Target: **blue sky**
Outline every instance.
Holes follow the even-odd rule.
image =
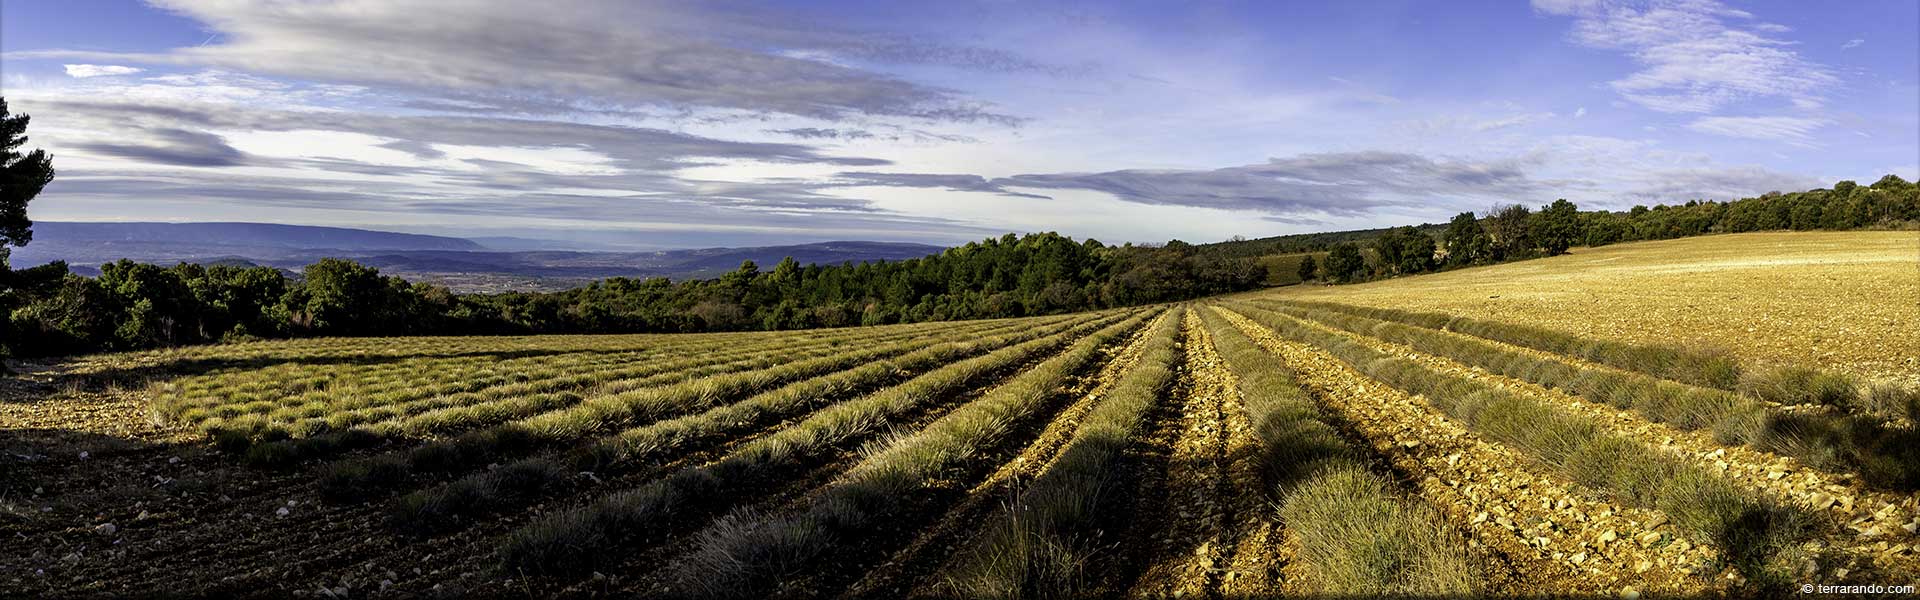
[[[291,2],[62,0],[0,4],[0,87],[16,111],[33,114],[33,142],[54,152],[61,176],[31,207],[37,220],[235,220],[354,226],[435,233],[570,238],[644,246],[701,246],[853,239],[957,242],[1010,231],[1054,231],[1111,241],[1192,241],[1440,221],[1459,211],[1567,198],[1590,208],[1721,198],[1920,173],[1920,3],[1903,0],[1832,3],[1683,0],[1484,2],[779,3],[578,1],[548,5],[476,0],[423,5],[369,0]]]

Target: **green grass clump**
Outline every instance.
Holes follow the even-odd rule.
[[[674,567],[675,588],[714,596],[761,597],[775,584],[832,548],[840,540],[868,532],[915,505],[930,481],[998,443],[1053,400],[1070,376],[1094,361],[1100,349],[1139,325],[1136,318],[1093,334],[1064,352],[1016,376],[979,399],[953,411],[918,432],[881,443],[859,463],[796,513],[781,515],[742,514],[705,529],[694,543],[694,550]]]
[[[477,397],[454,397],[431,400],[432,406],[409,406],[404,409],[431,408],[412,415],[403,410],[388,417],[371,416],[365,419],[348,419],[346,414],[329,416],[344,423],[324,435],[273,442],[294,447],[282,462],[261,466],[282,466],[297,461],[319,458],[396,439],[420,439],[433,435],[495,425],[573,406],[586,397],[605,396],[674,384],[697,378],[771,368],[786,362],[830,356],[847,352],[835,339],[794,347],[750,347],[739,351],[705,354],[681,360],[619,370],[615,376],[602,371],[487,390]],[[962,335],[984,335],[1052,323],[1053,319],[1028,323],[999,323],[983,329],[962,329],[952,332],[911,329],[860,340],[864,343],[873,344]],[[376,422],[347,427],[345,421],[371,420]],[[398,411],[401,407],[379,407],[375,411]],[[576,389],[581,391],[555,392],[560,389]]]
[[[1477,319],[1439,313],[1356,306],[1329,302],[1291,301],[1294,305],[1339,312],[1433,329],[1449,330],[1539,350],[1571,356],[1594,362],[1695,385],[1731,390],[1739,383],[1743,370],[1738,360],[1720,351],[1591,339],[1545,328]]]
[[[1608,492],[1626,504],[1660,510],[1672,518],[1677,528],[1694,536],[1698,542],[1716,544],[1725,559],[1753,578],[1770,574],[1765,561],[1788,544],[1806,536],[1811,517],[1802,509],[1744,490],[1696,465],[1609,432],[1587,418],[1480,381],[1434,371],[1410,360],[1390,357],[1337,333],[1321,330],[1291,316],[1243,305],[1235,309],[1284,337],[1318,346],[1373,378],[1427,398],[1440,411],[1456,419],[1481,436],[1518,449],[1541,464],[1585,486]]]
[[[1829,471],[1859,473],[1870,485],[1899,490],[1920,489],[1920,435],[1914,429],[1888,426],[1878,418],[1852,413],[1817,414],[1776,411],[1760,400],[1727,391],[1683,384],[1629,371],[1583,366],[1503,348],[1490,342],[1430,329],[1340,312],[1279,305],[1279,313],[1395,343],[1542,386],[1556,387],[1591,400],[1635,411],[1650,419],[1685,429],[1711,429],[1720,443],[1736,443],[1796,458],[1808,466]],[[1848,393],[1855,389],[1850,380],[1807,370],[1782,369],[1764,377],[1765,384],[1750,384],[1753,389],[1775,389],[1784,398],[1815,398],[1851,404],[1860,402]]]
[[[1894,418],[1903,418],[1915,423],[1920,423],[1920,388],[1911,387],[1891,382],[1882,381],[1870,384],[1862,395],[1861,402],[1864,410],[1871,414]]]
[[[1821,405],[1842,408],[1852,408],[1859,404],[1860,394],[1851,378],[1806,367],[1789,366],[1765,371],[1749,373],[1741,382],[1739,387],[1741,391],[1760,399],[1783,404],[1804,404]]]
[[[1148,334],[1138,360],[1091,409],[1056,458],[962,555],[957,573],[948,583],[957,595],[980,598],[1070,598],[1086,589],[1087,575],[1081,567],[1099,550],[1100,528],[1112,520],[1111,506],[1125,482],[1114,481],[1118,459],[1144,425],[1148,414],[1172,379],[1182,319],[1168,314]]]
[[[781,384],[827,374],[934,345],[938,340],[920,339],[780,364],[764,369],[689,379],[675,385],[644,389],[586,399],[571,406],[418,446],[406,453],[344,463],[331,464],[323,468],[321,492],[331,499],[350,499],[379,491],[375,480],[361,480],[359,474],[371,472],[379,462],[379,468],[409,472],[448,472],[474,467],[585,439],[598,433],[702,410]]]
[[[1278,505],[1278,516],[1301,542],[1309,586],[1325,594],[1389,595],[1470,595],[1481,588],[1482,574],[1464,550],[1459,537],[1432,508],[1399,497],[1385,478],[1367,470],[1361,458],[1327,420],[1290,371],[1214,310],[1202,311],[1216,347],[1236,380],[1244,408],[1258,443],[1257,456],[1268,492]]]
[[[1295,487],[1286,496],[1278,513],[1292,535],[1300,542],[1300,554],[1295,558],[1307,564],[1310,575],[1309,585],[1323,593],[1360,596],[1469,596],[1481,585],[1475,566],[1461,550],[1463,539],[1445,527],[1441,516],[1430,507],[1401,500],[1384,478],[1356,465],[1342,464],[1325,470]]]
[[[826,408],[793,426],[747,444],[709,465],[684,469],[664,479],[609,496],[584,507],[543,517],[509,535],[500,552],[503,564],[510,571],[558,575],[577,574],[621,560],[618,550],[650,538],[687,513],[721,500],[721,493],[794,471],[836,449],[893,424],[898,417],[960,391],[982,377],[1015,367],[1060,348],[1076,337],[1100,329],[1073,348],[1093,346],[1136,326],[1144,316],[1136,314],[1120,324],[1104,318],[977,357],[957,361],[888,389]]]
[[[700,413],[664,420],[604,437],[563,457],[535,457],[508,464],[557,475],[542,483],[549,485],[565,482],[565,474],[581,472],[610,473],[651,458],[664,460],[697,441],[712,440],[787,418],[865,389],[973,355],[1056,333],[1091,319],[1050,326],[1042,323],[1000,336],[944,343],[911,352],[900,357],[868,363],[849,370],[794,383]],[[432,529],[451,524],[453,516],[496,510],[530,496],[521,492],[514,472],[498,469],[471,475],[435,489],[417,491],[403,498],[391,513],[395,523],[409,529]],[[457,502],[441,498],[460,498]]]

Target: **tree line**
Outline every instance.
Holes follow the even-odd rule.
[[[1635,206],[1626,211],[1583,211],[1564,198],[1535,210],[1523,205],[1501,205],[1483,213],[1461,212],[1444,225],[1425,225],[1366,231],[1370,238],[1360,242],[1349,238],[1320,247],[1310,246],[1311,238],[1288,237],[1284,245],[1298,252],[1327,251],[1325,258],[1317,262],[1309,256],[1302,259],[1298,273],[1302,280],[1318,279],[1340,283],[1562,254],[1574,246],[1602,246],[1621,242],[1668,239],[1710,234],[1778,230],[1840,230],[1905,227],[1920,222],[1920,186],[1890,173],[1869,186],[1842,180],[1830,188],[1788,193],[1774,192],[1734,201],[1690,201],[1682,205]],[[1254,240],[1222,250],[1227,255],[1242,255]]]
[[[1205,254],[1178,240],[1159,247],[1078,242],[1055,232],[987,239],[920,259],[825,266],[799,264],[790,257],[764,271],[751,260],[718,278],[698,280],[612,278],[570,290],[548,293],[455,294],[440,286],[409,282],[348,260],[323,259],[291,277],[274,268],[187,264],[164,267],[125,260],[103,265],[98,278],[72,274],[62,262],[7,273],[10,308],[4,345],[15,356],[43,356],[181,345],[227,340],[313,336],[674,332],[774,330],[1040,315],[1189,299],[1259,287],[1266,271],[1253,261]]]

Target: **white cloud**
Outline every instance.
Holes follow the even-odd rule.
[[[1784,31],[1785,27],[1764,23],[1740,26],[1753,15],[1711,0],[1654,0],[1646,2],[1535,0],[1534,8],[1545,13],[1575,17],[1573,39],[1584,46],[1625,51],[1642,69],[1608,84],[1625,99],[1655,111],[1682,113],[1711,113],[1738,102],[1756,98],[1783,97],[1790,99],[1817,98],[1840,81],[1827,67],[1806,59],[1790,48],[1794,43],[1765,35]]]
[[[1406,131],[1423,136],[1433,136],[1452,137],[1464,134],[1483,133],[1513,128],[1548,120],[1558,116],[1552,112],[1534,112],[1530,113],[1515,113],[1498,116],[1471,114],[1448,115],[1415,120],[1404,121],[1402,125]]]
[[[1867,41],[1864,39],[1852,39],[1841,46],[1841,50],[1845,50],[1861,46]]]
[[[1791,117],[1704,117],[1689,123],[1687,128],[1699,132],[1736,138],[1772,140],[1803,141],[1809,139],[1811,132],[1827,124],[1824,119]]]
[[[880,117],[913,120],[1014,125],[1023,120],[952,89],[918,83],[866,65],[941,66],[988,72],[1067,73],[1070,69],[1035,63],[1007,52],[937,42],[919,37],[851,29],[831,21],[804,18],[775,8],[595,0],[568,2],[549,10],[528,10],[525,3],[500,0],[451,0],[425,21],[415,5],[367,0],[328,2],[260,3],[223,0],[151,0],[158,7],[201,22],[219,35],[215,43],[157,53],[36,50],[9,53],[9,58],[63,58],[193,66],[298,80],[384,87],[449,100],[479,101],[495,112],[563,114],[580,110],[723,109],[839,120]]]
[[[1587,110],[1584,106],[1577,109],[1574,114],[1574,118],[1581,118],[1587,114]]]
[[[113,65],[79,64],[63,64],[66,75],[76,78],[88,78],[106,76],[128,75],[143,72],[144,69],[129,66]]]

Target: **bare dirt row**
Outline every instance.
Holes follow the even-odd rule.
[[[1915,517],[1920,498],[1865,488],[1856,477],[1807,468],[1793,458],[1717,442],[1710,431],[1682,429],[1649,420],[1634,412],[1592,402],[1558,390],[1507,377],[1441,357],[1418,352],[1406,346],[1344,331],[1345,336],[1392,355],[1415,360],[1436,370],[1485,381],[1514,392],[1531,396],[1589,417],[1621,435],[1706,466],[1737,483],[1804,505],[1827,518],[1827,534],[1810,544],[1801,563],[1792,566],[1797,576],[1809,578],[1839,574],[1899,581],[1910,580],[1920,574],[1919,543],[1920,517]]]
[[[1713,553],[1672,537],[1665,516],[1653,511],[1615,506],[1543,470],[1509,448],[1480,439],[1423,401],[1358,373],[1343,362],[1315,348],[1280,338],[1242,315],[1230,312],[1227,318],[1292,368],[1305,388],[1326,409],[1346,422],[1358,437],[1416,488],[1419,496],[1448,514],[1470,537],[1470,544],[1496,566],[1489,570],[1491,592],[1506,594],[1568,593],[1601,594],[1696,591],[1714,584],[1700,575]]]

